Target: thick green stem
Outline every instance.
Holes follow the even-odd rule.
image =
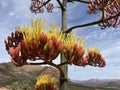
[[[66,64],[67,65],[62,65],[61,68],[64,74],[64,77],[60,76],[60,85],[59,90],[68,90],[68,80],[67,82],[68,74],[68,65]],[[64,62],[66,60],[62,52],[61,54],[61,62]]]
[[[68,80],[67,82],[68,74],[68,65],[66,64],[67,65],[62,65],[61,68],[62,69],[64,73],[64,77],[60,77],[60,86],[59,90],[68,90]],[[67,24],[66,11],[66,0],[63,0],[63,3],[62,3],[64,7],[64,9],[61,8],[62,12],[62,26],[61,30],[63,31],[67,30]],[[66,60],[62,52],[61,54],[61,63],[65,62]]]

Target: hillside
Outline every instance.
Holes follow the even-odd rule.
[[[36,77],[42,74],[48,74],[58,79],[59,78],[59,74],[57,70],[54,68],[46,66],[31,66],[29,65],[21,67],[17,67],[10,63],[1,63],[0,66],[0,87],[5,87],[9,87],[13,84],[18,84],[23,82],[23,83],[27,81],[28,82],[32,89],[30,90],[34,90],[34,86],[36,82]],[[113,80],[107,80],[91,79],[92,80],[82,81],[69,81],[69,90],[120,90],[120,80],[115,79]],[[0,90],[5,90],[3,89],[2,89],[0,88]],[[21,90],[23,90],[22,88]]]
[[[78,89],[74,89],[77,90],[120,90],[120,79],[101,79],[103,80],[95,79],[89,79],[91,80],[79,81],[73,81],[69,84],[70,88],[72,85],[73,89],[76,88],[80,88]]]
[[[19,82],[28,81],[33,88],[34,88],[34,84],[36,83],[36,77],[42,74],[49,74],[49,75],[54,77],[57,78],[59,77],[59,74],[56,69],[52,68],[53,67],[43,66],[45,67],[37,65],[36,67],[36,65],[34,66],[29,65],[21,67],[17,67],[15,66],[11,63],[1,63],[0,66],[0,87],[5,87],[10,85],[15,82]]]

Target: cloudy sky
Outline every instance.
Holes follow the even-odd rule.
[[[79,37],[83,36],[87,44],[87,46],[95,47],[99,48],[101,52],[107,63],[107,66],[103,68],[99,68],[87,66],[84,69],[83,67],[69,66],[69,78],[74,80],[78,80],[97,79],[120,79],[120,40],[120,28],[115,29],[113,28],[109,28],[105,30],[101,30],[100,27],[96,26],[90,26],[92,27],[87,27],[74,30],[74,31]],[[29,9],[30,1],[31,0],[0,0],[0,42],[1,40],[0,47],[0,63],[5,62],[10,62],[10,58],[5,49],[4,43],[4,39],[12,32],[15,31],[15,27],[19,25],[26,25],[30,24],[32,18],[46,18],[48,24],[49,24],[53,21],[57,21],[55,22],[60,25],[61,19],[61,14],[59,9],[54,9],[53,13],[51,14],[49,14],[45,13],[36,15],[31,13]],[[68,15],[67,19],[68,23],[68,27],[72,26],[73,25],[85,23],[90,21],[99,19],[100,14],[95,15],[95,16],[86,14],[86,7],[87,6],[75,3],[69,5],[67,15]],[[54,6],[57,7],[57,5]]]

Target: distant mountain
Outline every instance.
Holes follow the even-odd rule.
[[[113,88],[113,90],[115,89],[120,90],[120,79],[101,79],[103,80],[99,79],[92,79],[88,80],[80,81],[73,80],[74,83],[80,84],[84,86],[92,87],[97,88]]]
[[[34,86],[36,82],[36,77],[42,74],[42,75],[45,74],[49,75],[56,78],[58,81],[59,79],[58,80],[59,76],[59,72],[56,69],[52,67],[35,65],[35,66],[28,65],[21,67],[17,67],[15,66],[11,63],[1,63],[0,66],[0,87],[7,87],[11,85],[15,82],[21,82],[28,81],[30,85],[33,89],[31,90],[34,90]],[[69,84],[69,90],[120,90],[120,80],[118,79],[111,79],[113,80],[107,79],[102,80],[96,79],[90,79],[92,80],[81,81],[77,81],[75,80],[69,81],[68,86]]]

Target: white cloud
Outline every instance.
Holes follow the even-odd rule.
[[[14,12],[10,12],[9,15],[12,16],[16,14]]]

